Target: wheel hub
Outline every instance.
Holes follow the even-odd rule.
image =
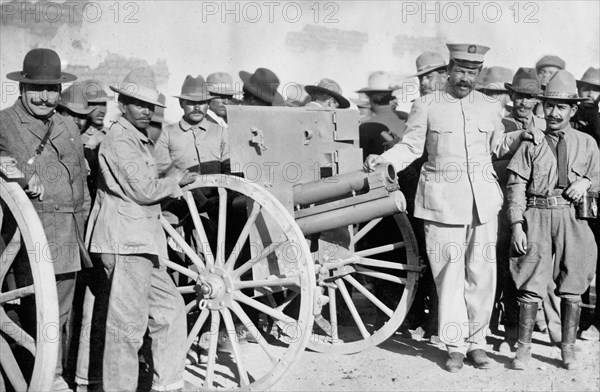
[[[220,309],[228,306],[232,300],[233,284],[227,272],[223,268],[216,267],[200,271],[198,280],[196,283],[197,301],[199,302],[204,301],[207,308],[214,310]]]

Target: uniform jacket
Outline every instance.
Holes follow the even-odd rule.
[[[40,218],[49,244],[49,250],[56,274],[80,271],[81,263],[78,238],[82,242],[84,223],[90,208],[90,199],[86,181],[87,173],[82,144],[78,128],[74,123],[55,113],[51,116],[52,130],[49,140],[40,155],[36,157],[32,164],[27,163],[46,134],[48,126],[28,113],[19,99],[13,106],[0,112],[0,154],[16,159],[18,167],[26,177],[18,182],[24,187],[35,172],[41,180],[44,188],[43,200],[30,199]],[[41,250],[42,257],[48,254],[48,250]]]
[[[182,193],[177,180],[171,177],[159,179],[155,161],[152,153],[153,143],[149,138],[140,132],[130,123],[122,117],[112,125],[108,134],[100,146],[98,157],[101,176],[95,203],[88,223],[87,242],[91,252],[126,255],[131,254],[150,254],[166,257],[167,247],[165,234],[159,220],[161,215],[160,201],[169,197],[180,197]]]
[[[491,155],[502,136],[504,129],[495,104],[478,91],[473,91],[463,99],[456,99],[445,90],[433,92],[415,100],[408,118],[406,131],[401,141],[381,156],[393,164],[398,172],[403,169],[416,159],[422,156],[424,149],[428,152],[428,160],[422,166],[416,195],[414,216],[420,218],[446,224],[472,224],[474,210],[480,223],[484,223],[495,219],[501,207],[503,197],[491,161]]]

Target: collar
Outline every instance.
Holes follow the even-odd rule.
[[[562,133],[565,135],[569,134],[572,129],[570,125],[567,125],[566,127],[559,131],[554,132],[548,132],[546,131],[544,132],[546,136],[549,136],[553,138],[558,138],[559,135],[557,134]]]
[[[193,126],[187,122],[184,118],[181,119],[179,123],[180,128],[185,132],[189,131],[190,130],[199,130],[206,131],[207,127],[206,124],[207,120],[207,116],[205,116],[202,121],[198,124],[194,126]]]
[[[151,139],[150,139],[143,133],[136,128],[127,120],[123,117],[122,116],[118,118],[117,123],[119,124],[126,130],[133,135],[141,142],[144,144],[149,144],[153,145],[154,144]]]
[[[213,120],[218,124],[223,127],[227,128],[229,126],[228,125],[224,119],[219,116],[210,109],[208,109],[207,114],[208,117]]]

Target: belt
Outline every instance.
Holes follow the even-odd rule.
[[[551,196],[547,197],[533,196],[529,196],[527,199],[527,207],[547,209],[560,208],[568,208],[572,203],[561,196]]]

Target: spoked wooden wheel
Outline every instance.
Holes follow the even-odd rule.
[[[51,390],[58,356],[59,333],[58,304],[53,266],[49,254],[48,244],[40,221],[37,214],[23,190],[15,183],[9,183],[0,177],[0,226],[1,230],[0,247],[0,391],[44,391]]]
[[[179,274],[176,280],[185,301],[188,314],[188,363],[186,371],[186,381],[202,389],[265,389],[274,384],[293,364],[307,345],[313,320],[313,293],[315,285],[314,266],[307,243],[292,217],[272,195],[258,186],[242,178],[222,175],[210,175],[201,177],[188,187],[184,197],[187,211],[177,213],[180,223],[172,225],[163,217],[162,222],[167,233],[171,250],[167,265]],[[201,190],[216,195],[203,206],[193,196]],[[208,215],[202,212],[208,204]]]
[[[391,217],[379,218],[362,225],[351,238],[348,249],[339,250],[334,254],[320,259],[318,285],[323,288],[323,306],[321,315],[317,315],[308,347],[316,351],[340,354],[356,353],[381,343],[396,332],[403,321],[412,303],[416,291],[419,274],[422,270],[419,259],[417,242],[406,213],[400,213]]]

